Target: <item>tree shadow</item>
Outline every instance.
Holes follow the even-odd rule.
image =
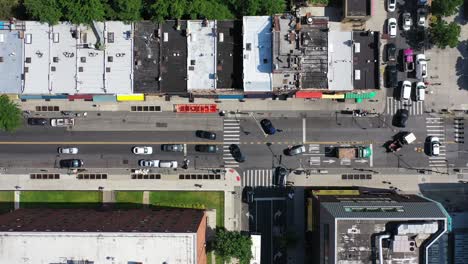
[[[459,90],[468,90],[468,41],[464,40],[460,42],[460,43],[457,47],[457,48],[461,55],[457,59],[455,69],[456,69],[457,83]]]
[[[468,14],[468,10],[465,11],[465,8],[468,9],[468,6],[465,6],[465,4],[462,4],[459,8],[457,13],[454,19],[454,23],[455,22],[461,26],[467,25],[468,21],[466,18],[467,16],[464,14]]]

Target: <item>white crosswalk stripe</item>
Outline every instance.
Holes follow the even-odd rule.
[[[446,156],[445,135],[445,130],[444,119],[441,117],[426,117],[426,126],[427,136],[433,136],[438,137],[441,145],[440,148],[440,152],[438,156],[429,156],[429,167],[446,167]]]
[[[258,170],[248,170],[243,172],[242,181],[242,186],[247,186],[256,187],[258,186],[269,187],[273,186],[273,170],[269,169],[262,169]]]
[[[386,107],[386,111],[385,113],[389,115],[393,115],[400,109],[406,109],[409,111],[409,115],[423,115],[424,111],[424,102],[422,101],[411,101],[407,102],[398,100],[392,97],[387,97]]]
[[[240,144],[240,121],[236,119],[224,119],[223,122],[223,144],[224,142],[223,150],[223,154],[224,166],[227,167],[232,168],[239,167],[239,166],[238,162],[236,162],[230,153],[229,149],[228,149],[230,144]]]

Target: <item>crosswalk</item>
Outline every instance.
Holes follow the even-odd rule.
[[[456,143],[463,144],[464,142],[464,117],[455,117],[454,120],[454,140]]]
[[[273,186],[273,170],[271,169],[259,169],[257,170],[248,170],[243,172],[242,181],[242,187],[246,186],[257,187],[261,186],[264,187],[269,187]]]
[[[239,167],[237,160],[236,162],[230,153],[229,146],[231,144],[240,144],[240,121],[237,119],[233,119],[225,118],[223,121],[223,154],[224,166],[231,168]]]
[[[440,142],[440,154],[437,156],[429,156],[429,167],[443,167],[447,166],[446,162],[446,154],[445,135],[445,130],[444,119],[441,117],[426,117],[426,126],[427,136],[434,136],[439,138]]]
[[[410,115],[423,115],[424,113],[424,102],[422,101],[409,101],[405,102],[405,101],[398,100],[392,97],[387,97],[386,112],[384,112],[388,115],[393,115],[400,109],[406,109],[408,110]]]

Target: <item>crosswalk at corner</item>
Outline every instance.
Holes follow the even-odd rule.
[[[224,166],[230,168],[240,167],[239,166],[238,162],[234,160],[229,150],[229,145],[234,144],[240,144],[240,121],[237,119],[229,119],[225,118],[223,121],[223,154]]]
[[[426,117],[426,126],[427,136],[438,137],[440,142],[440,152],[438,156],[429,156],[429,167],[447,167],[446,154],[445,136],[445,132],[444,117]]]
[[[422,101],[409,101],[405,102],[405,101],[398,100],[392,97],[387,97],[386,108],[385,114],[390,115],[394,115],[400,109],[406,109],[409,111],[409,115],[423,115],[424,113],[424,102]]]
[[[242,186],[245,187],[245,186],[256,187],[260,186],[265,187],[269,187],[273,186],[273,170],[271,169],[260,169],[256,170],[248,170],[243,172],[242,181]]]

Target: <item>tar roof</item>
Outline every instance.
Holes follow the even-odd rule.
[[[365,31],[360,31],[358,32],[353,32],[354,53],[353,54],[354,58],[353,60],[354,74],[358,69],[360,76],[359,80],[356,78],[354,78],[354,89],[378,89],[379,87],[379,32]],[[356,51],[356,46],[359,42],[360,51],[358,54]]]
[[[328,84],[329,90],[336,91],[342,91],[353,90],[352,57],[352,32],[343,32],[331,31],[328,35],[329,44],[328,53]]]
[[[216,21],[208,20],[187,21],[187,47],[188,51],[187,56],[187,86],[188,90],[212,90],[216,89],[216,45],[217,41],[216,26]]]
[[[161,76],[160,85],[161,92],[175,94],[185,94],[187,90],[187,37],[186,35],[187,21],[183,21],[179,20],[177,26],[176,21],[166,21],[162,24],[161,33],[161,57],[160,72]]]
[[[371,14],[370,9],[371,11],[371,1],[369,0],[346,0],[346,6],[347,16],[367,16]]]
[[[243,66],[244,92],[263,91],[271,91],[272,87],[272,55],[271,44],[272,40],[271,25],[271,17],[267,16],[243,16],[243,43],[244,47],[243,58]]]
[[[20,31],[0,30],[0,77],[0,93],[11,93],[16,94],[21,93],[22,86],[22,82],[23,52],[23,41],[20,37]]]
[[[142,21],[134,24],[134,54],[135,52],[134,61],[134,92],[154,93],[159,92],[159,78],[160,48],[161,33],[160,31],[159,24],[148,21]]]
[[[217,21],[218,36],[217,47],[217,66],[216,70],[217,84],[217,89],[228,88],[243,89],[242,76],[242,21],[238,20],[232,21],[225,21]]]

